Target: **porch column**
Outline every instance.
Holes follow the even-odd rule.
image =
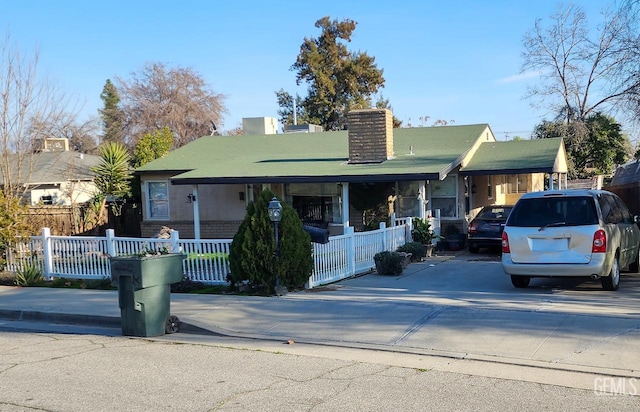
[[[474,209],[473,202],[473,188],[472,190],[473,184],[473,178],[472,176],[468,176],[467,181],[467,193],[469,201],[469,212],[470,212]]]
[[[199,201],[198,189],[198,185],[192,185],[192,193],[193,199],[192,197],[194,228],[194,239],[200,239],[200,227],[199,210],[199,206],[198,199]]]
[[[425,182],[426,181],[423,180],[419,181],[418,194],[418,208],[419,206],[418,214],[417,218],[418,217],[421,219],[425,219],[426,215],[425,211],[426,199],[426,189]]]
[[[349,217],[349,183],[341,183],[342,191],[342,223],[345,228],[350,226]]]

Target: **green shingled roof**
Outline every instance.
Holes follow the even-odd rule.
[[[547,173],[557,172],[567,173],[565,154],[561,149],[563,144],[561,138],[549,138],[545,139],[524,140],[501,142],[484,142],[474,154],[469,163],[460,169],[463,174],[472,175],[530,173],[542,172]]]
[[[137,169],[136,173],[180,173],[171,178],[174,184],[261,182],[328,181],[398,180],[419,178],[426,179],[439,179],[459,164],[464,155],[471,149],[478,139],[485,139],[492,134],[487,124],[474,125],[394,129],[394,158],[381,163],[369,164],[348,164],[348,131],[332,132],[265,135],[213,136],[203,137],[163,157]]]

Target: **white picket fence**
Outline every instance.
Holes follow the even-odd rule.
[[[29,240],[7,251],[7,270],[15,272],[24,269],[28,264],[38,265],[46,278],[95,279],[107,279],[111,277],[109,257],[135,254],[148,250],[156,250],[179,251],[187,256],[183,263],[184,275],[191,280],[213,285],[221,285],[228,284],[227,277],[230,271],[228,260],[231,239],[180,239],[177,231],[172,231],[170,239],[116,237],[113,230],[108,230],[105,237],[87,237],[51,236],[49,228],[43,228],[41,236],[33,236]],[[387,228],[383,222],[380,229],[355,234],[352,227],[345,228],[345,235],[331,236],[326,244],[313,244],[314,256],[314,269],[306,287],[311,288],[330,283],[369,271],[375,267],[373,258],[376,253],[386,250],[395,250],[400,246],[411,240],[410,223]]]

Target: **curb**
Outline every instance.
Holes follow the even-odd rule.
[[[21,310],[10,310],[0,309],[0,318],[9,321],[36,322],[53,324],[58,325],[68,325],[87,326],[111,328],[121,329],[121,317],[74,314],[53,313],[37,311]],[[233,336],[214,331],[185,322],[180,321],[179,332],[190,334],[217,336]]]
[[[0,319],[15,321],[40,322],[58,324],[71,324],[110,327],[121,327],[120,318],[105,316],[56,313],[52,313],[36,311],[22,310],[4,310],[0,309]]]

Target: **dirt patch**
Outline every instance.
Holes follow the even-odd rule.
[[[305,289],[304,291],[308,293],[316,292],[320,292],[335,291],[339,289],[339,287],[333,286],[322,286],[318,287],[315,287],[311,289]]]

